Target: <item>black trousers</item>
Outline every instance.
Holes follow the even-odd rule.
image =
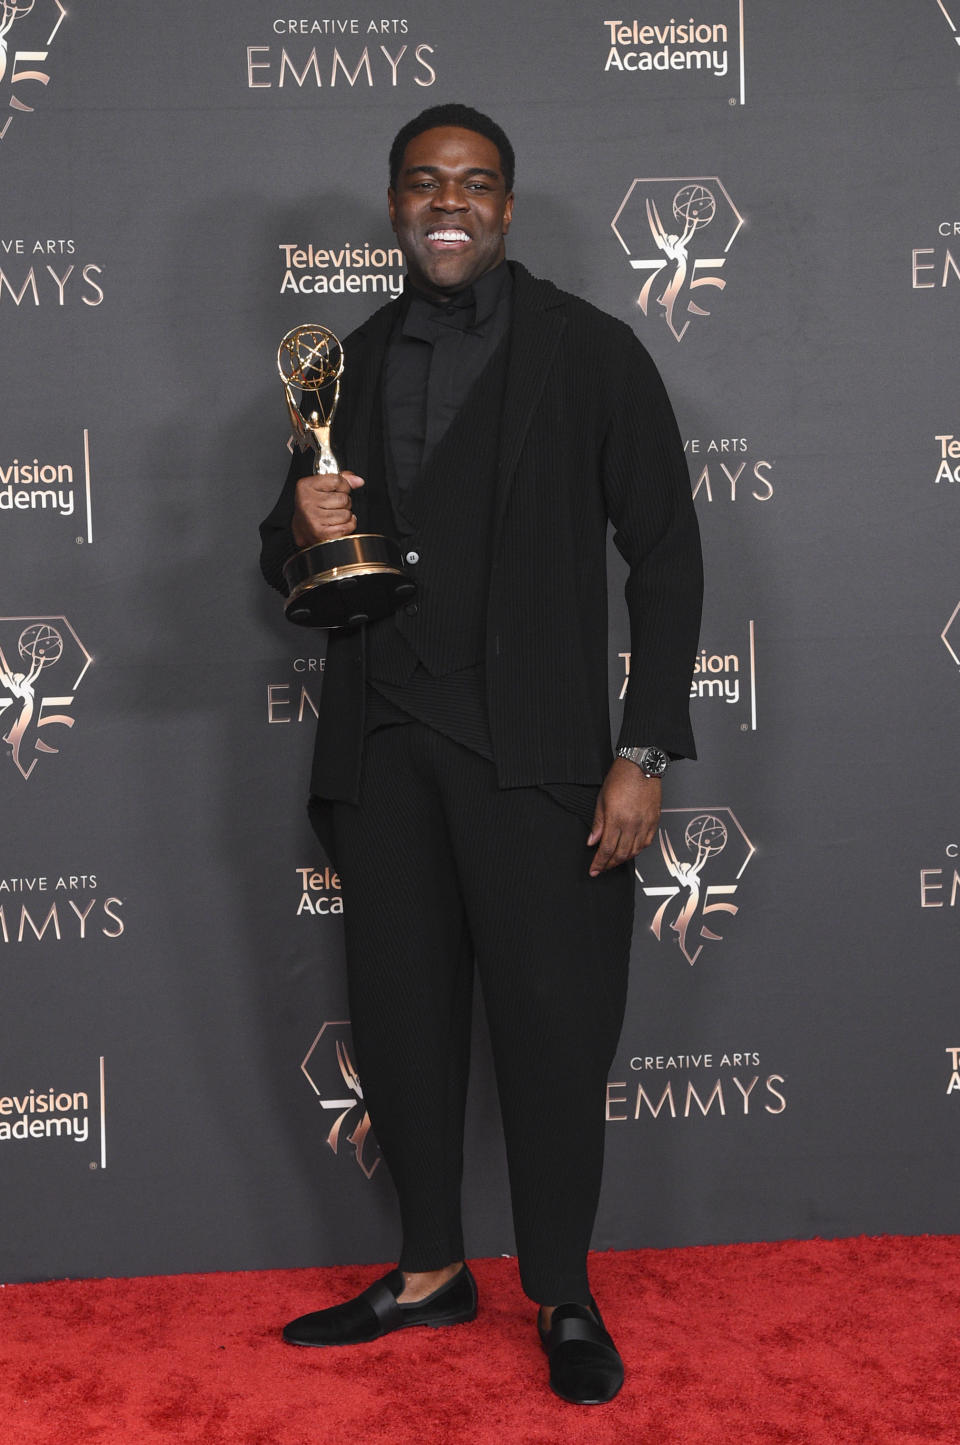
[[[332,842],[343,891],[350,1010],[359,1075],[376,1136],[398,1191],[403,1233],[401,1268],[433,1270],[464,1257],[460,1199],[474,961],[478,970],[488,1018],[505,1136],[521,1284],[537,1303],[590,1302],[586,1257],[598,1202],[603,1157],[605,1087],[624,1012],[634,896],[633,871],[628,865],[591,880],[585,823],[537,788],[498,789],[492,763],[422,724],[414,722],[375,731],[366,738],[360,804],[331,804]]]

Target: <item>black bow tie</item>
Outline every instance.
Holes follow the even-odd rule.
[[[403,329],[405,334],[412,335],[424,340],[434,341],[439,327],[455,330],[465,331],[474,324],[476,309],[475,296],[472,286],[442,301],[435,301],[416,295],[411,302]]]

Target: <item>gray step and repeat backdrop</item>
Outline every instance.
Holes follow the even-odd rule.
[[[702,760],[672,770],[660,839],[639,859],[633,992],[608,1092],[608,1169],[595,1243],[623,1247],[958,1228],[960,817],[956,772],[960,637],[960,428],[955,357],[960,285],[960,0],[813,0],[799,7],[759,0],[643,0],[634,8],[417,2],[396,15],[337,2],[2,0],[0,56],[0,336],[5,360],[0,428],[0,960],[0,1147],[3,1279],[132,1274],[391,1259],[398,1245],[392,1194],[350,1065],[338,881],[309,831],[303,808],[324,638],[291,628],[258,573],[256,528],[285,474],[288,427],[274,359],[279,338],[295,323],[319,320],[343,335],[401,285],[402,266],[385,216],[386,150],[398,125],[428,104],[461,98],[497,116],[519,152],[513,256],[632,324],[661,367],[679,416],[709,564],[705,620],[691,696]],[[481,1037],[471,1104],[467,1226],[473,1254],[513,1250],[492,1073]],[[629,664],[629,639],[615,607],[608,656],[614,717]]]

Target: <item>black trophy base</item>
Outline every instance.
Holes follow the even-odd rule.
[[[284,615],[297,626],[330,629],[353,627],[389,616],[415,596],[416,585],[402,567],[402,556],[398,543],[378,534],[357,534],[350,537],[315,544],[296,553],[284,564],[283,572],[289,591]]]

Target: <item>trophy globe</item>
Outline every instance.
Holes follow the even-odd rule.
[[[349,536],[312,544],[294,553],[282,567],[289,594],[284,610],[288,620],[300,626],[331,629],[356,626],[388,616],[413,597],[417,586],[403,569],[401,548],[395,540],[375,533],[355,533]],[[341,468],[331,449],[330,438],[344,367],[343,346],[331,330],[320,325],[308,324],[293,328],[279,344],[277,362],[296,442],[301,450],[314,449],[313,475],[336,474]],[[300,391],[299,405],[293,392]]]

